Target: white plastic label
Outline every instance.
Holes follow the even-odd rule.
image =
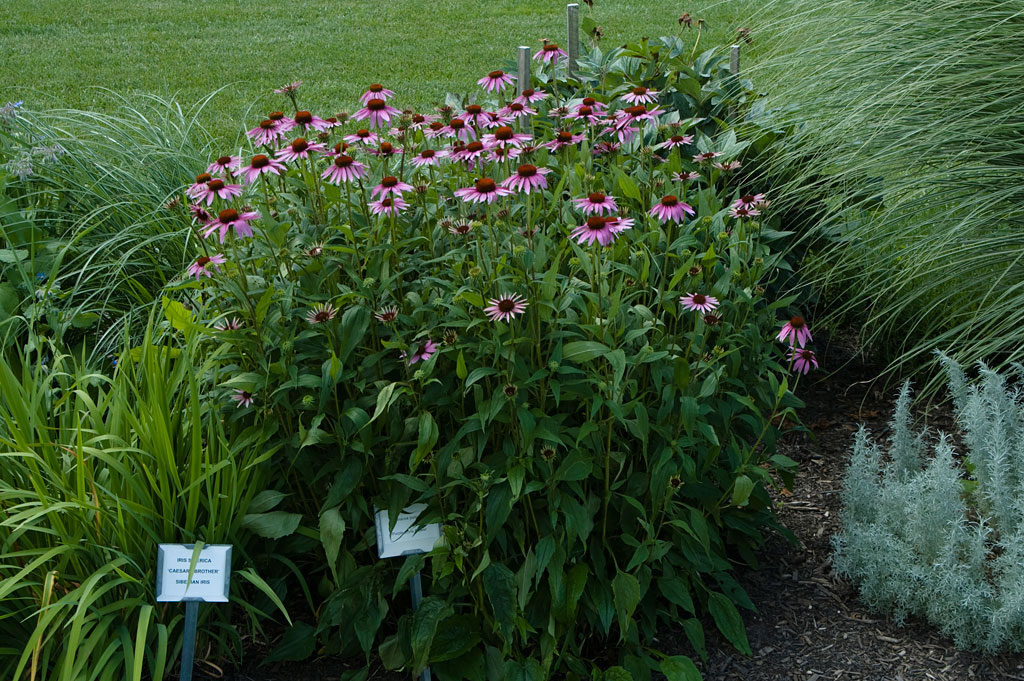
[[[441,523],[433,523],[420,527],[414,527],[415,521],[427,507],[426,504],[415,504],[406,508],[399,514],[394,528],[389,530],[389,518],[387,510],[378,510],[375,515],[376,533],[379,558],[395,557],[430,552],[441,535]]]
[[[232,545],[206,545],[201,550],[192,575],[191,584],[188,579],[194,544],[159,544],[158,551],[156,597],[157,602],[173,602],[191,600],[199,600],[207,602],[227,602],[229,598],[231,553]]]

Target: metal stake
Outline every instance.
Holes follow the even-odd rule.
[[[517,95],[521,96],[524,90],[529,88],[530,78],[530,48],[527,46],[520,46],[518,49],[518,66]]]
[[[729,70],[732,75],[738,75],[740,67],[740,44],[735,44],[731,46],[730,55],[730,61]]]
[[[183,642],[181,662],[180,681],[191,681],[193,672],[199,601],[193,600],[186,601],[185,622],[185,633]]]
[[[423,598],[422,591],[421,574],[418,570],[410,580],[410,587],[412,598],[412,603],[414,610],[418,610]],[[428,665],[423,671],[419,677],[420,681],[431,681],[431,673],[430,668]]]
[[[579,49],[579,7],[578,3],[572,3],[567,5],[567,49],[568,53],[567,68],[567,75],[572,76],[576,72]]]

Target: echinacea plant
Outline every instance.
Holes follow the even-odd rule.
[[[301,575],[319,584],[318,635],[328,650],[379,655],[385,667],[419,672],[429,663],[438,679],[484,678],[483,669],[498,663],[510,675],[591,677],[582,646],[595,639],[620,653],[623,666],[658,664],[650,642],[660,623],[682,620],[696,655],[706,655],[701,621],[713,621],[734,646],[750,653],[737,608],[752,606],[730,574],[736,560],[751,562],[767,528],[777,528],[768,492],[779,476],[789,482],[795,463],[773,451],[780,427],[798,404],[787,379],[817,366],[806,321],[792,316],[781,330],[776,320],[793,301],[766,298],[779,265],[777,219],[746,175],[759,159],[750,139],[727,127],[753,94],[730,100],[716,82],[727,73],[722,57],[707,53],[690,65],[677,37],[581,56],[579,72],[566,78],[563,50],[548,42],[538,52],[539,72],[521,95],[508,102],[511,77],[499,70],[481,77],[482,99],[447,102],[437,113],[402,111],[400,93],[370,84],[351,120],[325,119],[307,111],[267,118],[250,132],[253,148],[217,158],[187,191],[201,235],[219,237],[221,254],[199,256],[177,293],[195,315],[174,328],[204,335],[224,388],[224,417],[273,424],[279,433],[282,510],[302,520],[268,536],[301,556],[281,584]],[[379,562],[373,547],[374,506],[395,516],[413,503],[427,504],[421,522],[442,522],[442,538],[429,555]],[[393,597],[400,582],[422,569],[429,594],[415,614]]]

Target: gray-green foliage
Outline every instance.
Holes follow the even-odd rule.
[[[925,617],[964,649],[1024,651],[1024,396],[1019,388],[1009,386],[1005,377],[982,365],[978,382],[969,382],[956,362],[943,357],[960,429],[964,432],[966,473],[955,459],[956,453],[949,437],[942,434],[934,445],[934,456],[925,457],[924,433],[910,430],[910,386],[903,387],[890,427],[891,434],[884,448],[863,427],[857,434],[843,489],[842,531],[834,538],[836,571],[858,584],[862,599],[872,608],[888,612],[900,623],[908,615]],[[1018,379],[1024,372],[1020,365],[1013,365]]]

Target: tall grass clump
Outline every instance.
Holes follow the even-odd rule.
[[[82,368],[71,356],[56,354],[48,364],[30,364],[22,355],[0,359],[0,679],[162,679],[170,670],[182,644],[183,612],[176,604],[153,604],[158,542],[232,543],[237,547],[232,599],[258,624],[252,589],[259,588],[275,603],[276,596],[251,568],[253,543],[244,516],[267,505],[261,492],[268,477],[268,461],[277,447],[267,441],[273,425],[243,426],[205,417],[209,408],[195,339],[182,343],[157,341],[149,331],[144,344],[124,354],[114,377]],[[229,625],[229,608],[207,608],[202,614],[203,648],[227,655],[240,649],[239,634]]]
[[[190,233],[187,209],[176,199],[193,175],[192,169],[206,161],[212,138],[196,121],[211,97],[186,110],[173,101],[149,95],[130,99],[116,98],[119,105],[112,114],[72,110],[33,112],[10,106],[0,123],[0,256],[0,322],[5,322],[7,339],[41,337],[55,337],[73,347],[87,328],[101,342],[89,344],[104,354],[118,348],[120,323],[128,313],[154,302],[154,294],[181,272]]]
[[[965,365],[985,357],[995,367],[1021,358],[1024,349],[1024,161],[1024,61],[1019,58],[1020,36],[1024,30],[1024,0],[911,0],[899,3],[845,0],[824,4],[799,0],[782,0],[770,4],[761,15],[787,18],[759,25],[752,34],[762,40],[765,57],[753,72],[768,88],[775,125],[794,132],[770,168],[790,215],[807,228],[803,281],[834,302],[833,319],[859,322],[866,344],[885,350],[893,368],[934,366],[932,351],[939,348]],[[927,390],[938,388],[938,373]]]

